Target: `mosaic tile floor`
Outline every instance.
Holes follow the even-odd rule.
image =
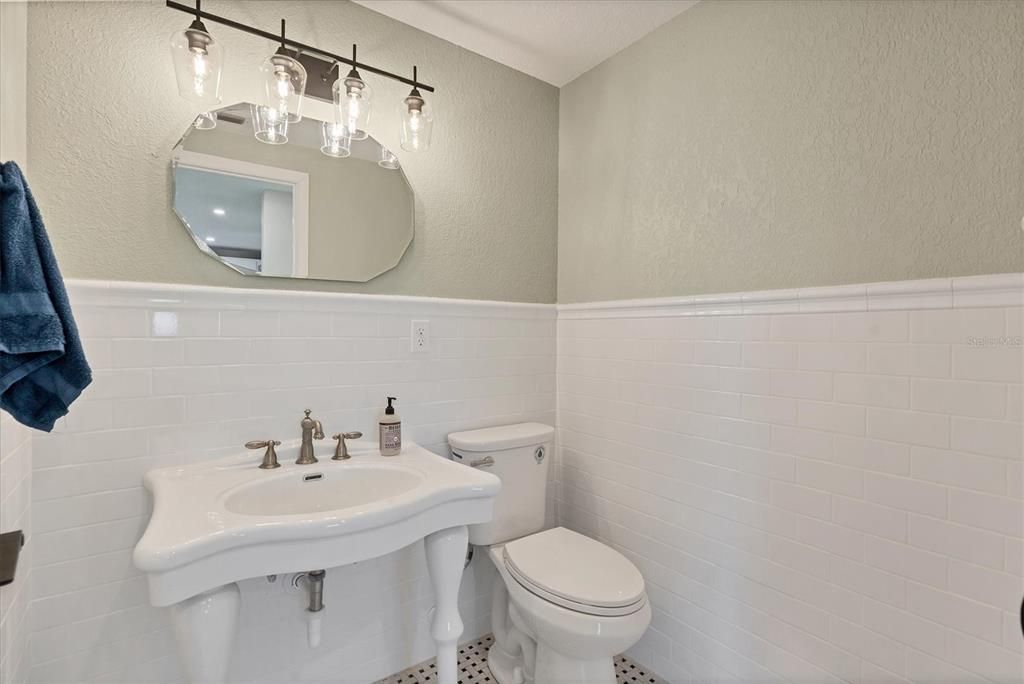
[[[463,644],[459,650],[459,667],[460,673],[459,684],[496,684],[496,680],[492,676],[486,662],[487,652],[493,642],[493,637],[489,635],[476,641]],[[429,660],[380,681],[376,684],[436,684],[436,666],[433,660]],[[616,677],[618,684],[665,684],[662,680],[646,672],[640,666],[624,656],[617,656],[615,660]]]

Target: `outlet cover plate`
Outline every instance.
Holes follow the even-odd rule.
[[[413,320],[411,323],[411,353],[425,353],[429,351],[430,347],[430,328],[429,321],[425,320]]]

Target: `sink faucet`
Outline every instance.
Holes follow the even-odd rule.
[[[295,463],[303,465],[317,463],[318,459],[314,455],[312,439],[320,440],[324,439],[324,434],[322,426],[319,420],[310,418],[311,410],[309,409],[304,410],[305,416],[300,423],[302,431],[301,443],[299,456]]]

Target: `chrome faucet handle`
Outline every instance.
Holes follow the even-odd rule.
[[[332,436],[332,438],[338,441],[335,453],[331,460],[346,460],[352,457],[348,452],[347,447],[346,440],[351,439],[360,439],[364,434],[358,431],[340,433]]]
[[[275,447],[281,445],[281,442],[277,440],[254,440],[246,443],[245,446],[248,449],[256,449],[267,448],[263,460],[259,468],[262,469],[274,469],[280,467],[277,458]]]

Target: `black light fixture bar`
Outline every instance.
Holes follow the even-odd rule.
[[[394,80],[428,92],[435,92],[434,87],[419,82],[414,78],[410,79],[364,63],[358,63],[352,59],[311,46],[280,35],[249,26],[245,24],[201,10],[198,3],[194,8],[172,0],[166,0],[166,7],[179,11],[216,23],[279,43],[303,52],[312,52],[358,69]]]

